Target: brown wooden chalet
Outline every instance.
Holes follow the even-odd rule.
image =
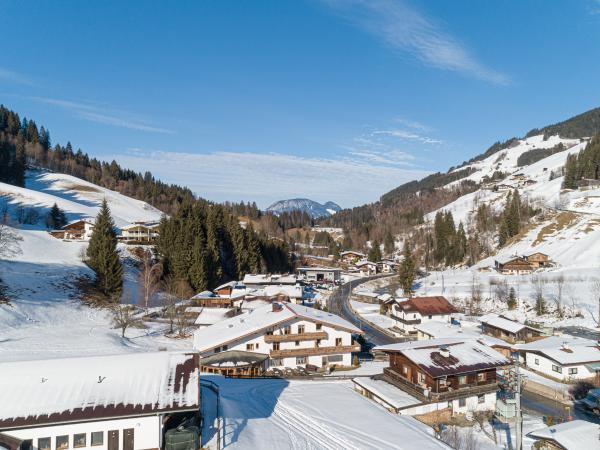
[[[533,265],[529,262],[523,257],[516,257],[503,263],[495,260],[496,269],[500,272],[504,274],[527,274],[532,273],[534,269]]]
[[[525,260],[534,268],[539,268],[552,266],[552,262],[549,256],[540,252],[536,252],[531,254],[524,257]]]
[[[530,342],[543,337],[543,332],[537,328],[530,327],[518,322],[496,314],[488,314],[478,319],[480,320],[483,334],[495,337],[511,343],[524,342]]]
[[[226,283],[215,288],[213,292],[219,296],[229,296],[233,293],[232,292],[237,284],[236,280]]]
[[[383,379],[423,401],[435,402],[494,392],[497,388],[497,370],[511,364],[510,360],[491,348],[474,340],[440,339],[413,341],[377,347],[374,349],[389,354],[390,366],[384,369]]]
[[[232,308],[243,299],[243,297],[235,298],[237,297],[232,298],[232,297],[228,295],[224,296],[218,295],[210,291],[204,291],[192,297],[190,300],[191,305],[200,307],[217,308]]]

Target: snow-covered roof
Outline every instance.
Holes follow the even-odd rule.
[[[521,323],[503,317],[493,313],[490,313],[479,318],[480,322],[510,333],[517,333],[524,329],[534,329]]]
[[[236,287],[238,283],[237,281],[230,281],[219,286],[214,289],[216,291],[230,287],[232,289]]]
[[[446,322],[431,321],[415,325],[415,329],[435,338],[474,339],[483,344],[491,347],[496,346],[508,347],[510,344],[500,339],[482,334],[480,329],[475,327],[463,327],[458,325],[454,325]]]
[[[243,283],[247,285],[250,284],[259,284],[257,285],[266,284],[295,284],[297,281],[297,277],[292,274],[246,274],[243,279]]]
[[[269,304],[220,322],[209,327],[196,330],[194,334],[194,348],[199,351],[206,351],[253,334],[260,333],[267,329],[293,320],[302,319],[325,324],[336,329],[342,329],[352,333],[362,333],[362,331],[346,320],[333,314],[301,305],[297,305],[289,303],[282,303],[280,311],[274,311],[273,305]]]
[[[356,384],[366,389],[393,407],[399,409],[405,408],[416,405],[422,404],[423,402],[384,380],[379,380],[367,377],[358,377],[351,380]]]
[[[583,420],[574,420],[572,421],[563,423],[547,427],[528,433],[528,436],[538,439],[550,440],[556,442],[562,447],[568,450],[574,450],[598,448],[600,431],[600,425]]]
[[[351,250],[349,251],[344,251],[340,253],[340,256],[350,255],[354,255],[364,257],[365,255],[364,253],[356,251],[351,251]]]
[[[138,227],[142,227],[150,229],[154,229],[159,227],[161,223],[154,221],[150,222],[134,222],[130,224],[121,227],[122,230],[127,230]]]
[[[376,266],[377,264],[371,261],[365,260],[361,260],[363,261],[359,261],[356,263],[355,264],[356,267],[362,267],[366,265]]]
[[[197,325],[209,326],[219,322],[225,320],[230,317],[231,312],[235,308],[213,308],[201,307],[199,313],[198,317],[196,318],[195,323]],[[187,311],[193,310],[193,307],[188,307]]]
[[[112,417],[135,416],[151,412],[187,410],[198,408],[198,373],[197,364],[193,354],[159,352],[155,353],[138,353],[119,355],[0,363],[0,429],[81,420],[98,420]]]
[[[404,311],[411,312],[417,311],[422,315],[445,315],[452,314],[457,312],[456,308],[443,296],[429,296],[427,297],[414,297],[406,299],[398,299],[397,303],[397,307]]]
[[[192,299],[197,299],[212,298],[217,297],[217,295],[211,291],[205,290],[193,296]]]
[[[69,222],[62,228],[70,226],[81,222],[89,224],[93,226],[95,223],[95,219],[93,218],[88,217],[84,217]]]
[[[286,296],[292,298],[302,298],[303,294],[303,290],[302,286],[298,285],[291,286],[289,285],[277,286],[279,285],[269,285],[264,287],[264,292],[267,297],[270,297],[280,295]]]
[[[386,352],[399,352],[434,377],[445,375],[453,375],[508,365],[510,361],[497,351],[472,339],[462,340],[449,338],[445,339],[437,339],[400,343],[376,347],[375,350],[380,350]],[[449,349],[449,356],[444,356],[439,352],[443,348]]]
[[[595,341],[577,337],[564,335],[562,336],[551,336],[525,344],[518,344],[513,346],[513,348],[522,351],[539,353],[557,362],[562,365],[566,365],[596,362],[600,362],[600,346]]]
[[[332,272],[341,272],[341,268],[329,267],[318,267],[314,266],[316,267],[305,267],[297,268],[298,272],[315,272],[319,271]]]

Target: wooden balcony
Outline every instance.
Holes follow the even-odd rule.
[[[395,320],[405,324],[408,325],[414,325],[419,324],[421,323],[421,319],[405,319],[392,313],[390,313],[390,317]]]
[[[356,344],[345,346],[333,346],[311,347],[276,350],[270,350],[270,358],[279,358],[303,356],[314,356],[336,354],[341,353],[360,352],[360,345]]]
[[[320,339],[324,340],[328,338],[328,334],[323,331],[318,332],[310,332],[298,334],[267,335],[263,336],[266,343],[287,342],[304,341],[308,341]]]
[[[395,371],[388,367],[384,369],[384,373],[383,378],[388,382],[424,402],[431,402],[448,401],[464,397],[489,393],[497,390],[498,386],[497,382],[493,382],[487,381],[479,383],[464,385],[457,389],[449,389],[443,392],[433,392],[419,385],[413,383],[402,376]]]

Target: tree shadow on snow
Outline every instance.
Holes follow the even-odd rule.
[[[209,442],[216,441],[219,430],[216,418],[216,394],[204,386],[211,382],[217,385],[219,389],[219,414],[221,418],[221,431],[220,436],[222,448],[226,448],[237,441],[250,420],[265,419],[273,415],[280,396],[289,383],[286,379],[274,378],[264,378],[244,379],[226,378],[218,375],[208,374],[201,374],[200,379],[209,383],[202,383],[202,410],[204,417],[202,436],[202,445],[206,446]]]

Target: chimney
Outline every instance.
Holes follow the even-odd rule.
[[[277,302],[273,302],[272,305],[272,312],[279,312],[283,310],[283,306],[279,303]]]
[[[446,358],[447,358],[450,356],[450,352],[448,347],[444,346],[442,347],[440,347],[439,351],[440,355]]]

